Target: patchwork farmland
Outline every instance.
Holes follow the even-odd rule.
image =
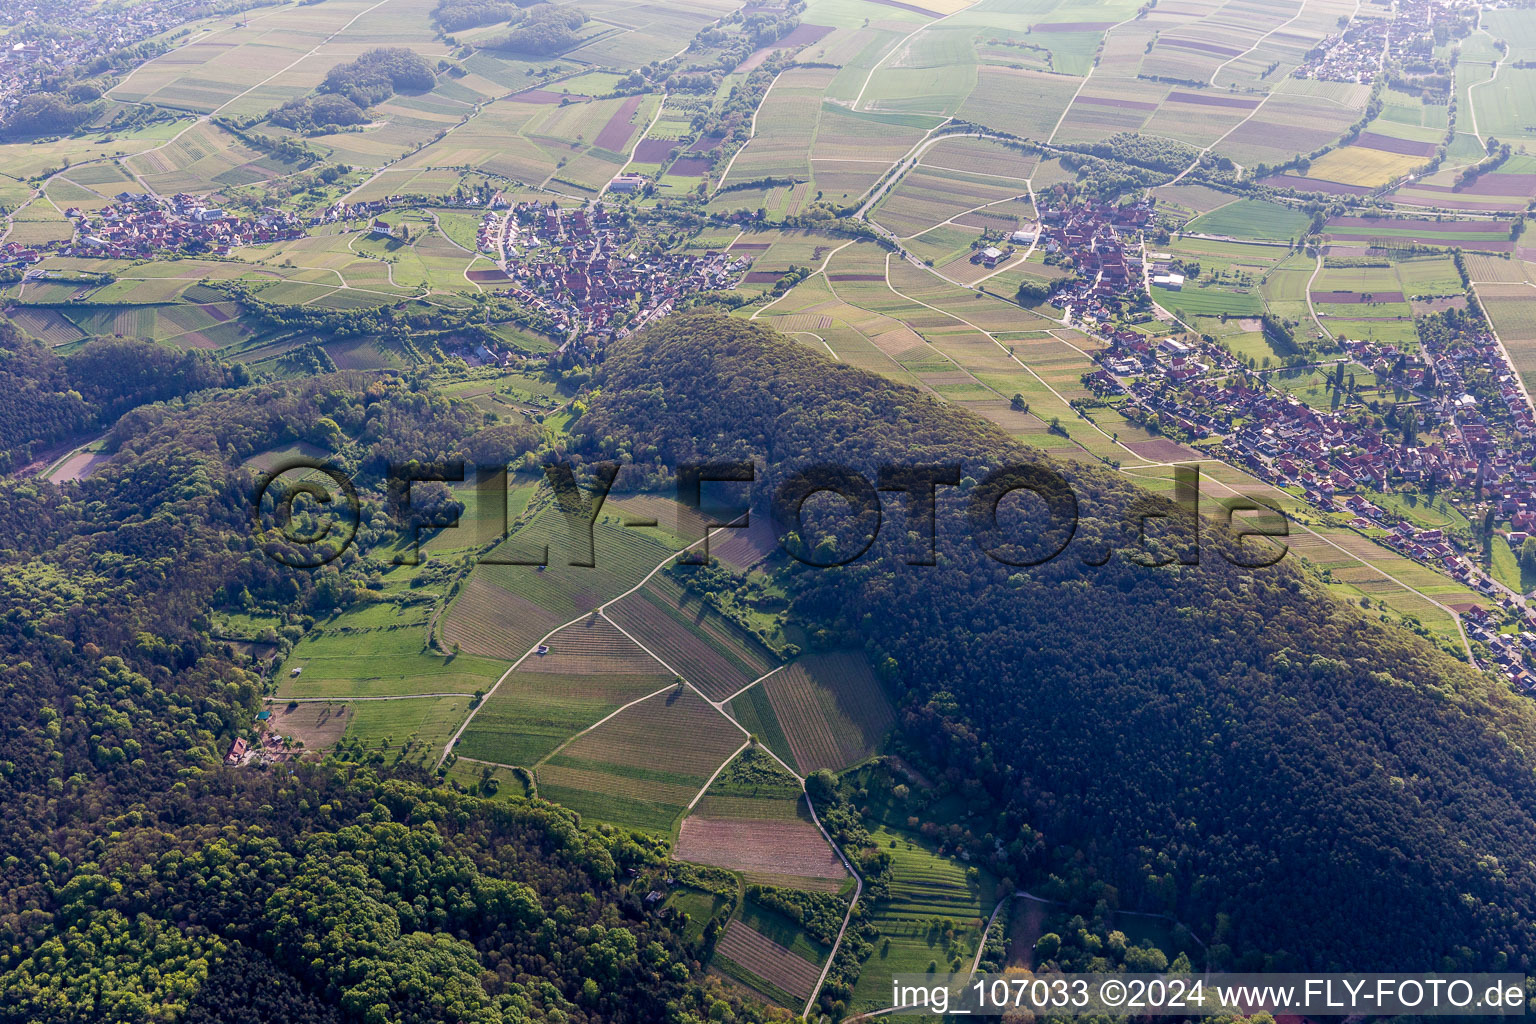
[[[1043,451],[1169,494],[1171,463],[1198,463],[1209,502],[1254,495],[1289,514],[1288,552],[1316,585],[1523,689],[1530,683],[1517,608],[1536,579],[1521,569],[1519,536],[1532,531],[1522,399],[1536,370],[1536,250],[1525,224],[1536,189],[1535,22],[1529,8],[1275,0],[808,0],[803,4],[581,0],[579,21],[545,53],[505,45],[531,8],[405,0],[326,0],[193,18],[79,83],[58,72],[58,101],[101,90],[87,120],[55,133],[0,137],[0,318],[67,380],[80,354],[153,345],[274,394],[325,374],[368,394],[248,450],[242,433],[217,438],[253,474],[294,456],[364,468],[394,456],[510,464],[505,520],[469,480],[415,492],[460,516],[460,527],[424,530],[417,564],[396,564],[412,545],[381,540],[394,497],[367,485],[361,547],[286,603],[256,578],[219,595],[218,638],[261,683],[266,735],[314,758],[328,752],[521,814],[534,797],[573,810],[623,866],[613,882],[725,989],[815,1017],[884,1009],[891,972],[969,970],[999,886],[985,865],[1005,863],[1016,885],[1038,883],[913,738],[891,739],[917,668],[805,619],[768,517],[711,535],[716,568],[692,577],[671,556],[703,535],[707,517],[674,501],[663,467],[685,444],[661,433],[598,430],[607,362],[651,323],[698,305],[771,326],[819,357],[888,376]],[[204,400],[175,390],[164,404],[83,422],[26,454],[45,491],[92,510],[98,475],[142,450],[135,434]],[[567,457],[587,472],[609,458],[624,467],[590,534],[555,507],[540,466]],[[348,66],[381,46],[418,71],[414,81],[345,86]],[[453,438],[398,430],[385,397],[409,392]],[[650,408],[679,415],[695,397],[663,385]],[[836,949],[850,901],[863,965]],[[165,223],[216,225],[166,243]],[[1487,554],[1466,542],[1493,511]],[[492,20],[450,28],[456,6]],[[348,123],[294,117],[307,104]],[[583,995],[572,1015],[606,1013]]]

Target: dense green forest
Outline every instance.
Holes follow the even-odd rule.
[[[528,6],[527,2],[517,5],[509,0],[439,0],[432,13],[433,18],[444,31],[451,32],[508,21],[517,16],[519,6]]]
[[[0,513],[8,551],[0,572],[0,712],[6,723],[0,744],[0,1022],[106,1021],[417,1022],[752,1020],[764,1012],[698,980],[697,949],[641,904],[646,885],[663,867],[656,845],[619,832],[580,829],[569,812],[536,801],[499,805],[445,791],[410,762],[386,763],[383,753],[255,771],[223,769],[220,755],[258,708],[262,681],[247,656],[208,635],[206,613],[237,595],[299,616],[362,599],[372,567],[365,549],[315,573],[287,571],[262,555],[248,525],[253,476],[240,462],[275,445],[353,437],[342,456],[364,485],[370,521],[380,516],[380,475],[390,460],[511,453],[529,441],[519,430],[485,430],[480,412],[398,376],[339,374],[297,382],[200,393],[127,411],[108,436],[116,457],[88,480],[60,488],[40,481],[0,480]],[[81,391],[86,416],[135,391]],[[127,377],[136,353],[118,349],[117,372]],[[53,372],[64,383],[90,348]]]
[[[366,108],[389,98],[397,92],[415,93],[430,90],[437,80],[434,70],[424,58],[408,48],[375,48],[353,61],[333,67],[319,86],[316,94],[288,101],[268,115],[274,123],[296,131],[316,131],[359,124],[367,120]]]
[[[103,105],[93,101],[77,102],[67,95],[33,93],[21,98],[5,126],[5,135],[17,137],[68,133],[91,120],[99,113]]]
[[[508,34],[486,43],[492,48],[543,56],[554,55],[572,47],[577,40],[576,30],[587,22],[587,15],[580,8],[542,4],[533,7],[517,20]]]
[[[54,442],[110,425],[128,408],[208,388],[245,382],[244,367],[225,367],[206,354],[195,351],[178,351],[144,341],[108,338],[95,340],[64,359],[7,323],[0,323],[0,387],[8,397],[0,406],[0,473],[25,465]]]
[[[1219,523],[1203,523],[1197,552],[1187,536],[1150,526],[1142,545],[1139,516],[1177,511],[1095,465],[1053,464],[991,425],[908,388],[828,360],[754,325],[703,314],[673,318],[614,350],[595,383],[601,388],[577,426],[589,455],[661,468],[689,461],[757,459],[759,514],[779,484],[812,463],[855,467],[873,482],[880,465],[959,464],[960,486],[939,489],[937,566],[908,565],[916,538],[893,503],[877,541],[861,559],[837,570],[799,566],[791,573],[796,615],[819,627],[822,642],[862,643],[904,693],[902,742],[988,826],[956,841],[1005,877],[1080,892],[1092,885],[1111,905],[1174,914],[1208,942],[1213,966],[1357,969],[1529,968],[1536,941],[1536,715],[1527,703],[1413,635],[1330,598],[1288,562],[1250,570],[1259,540],[1236,541]],[[970,499],[987,494],[989,472],[1014,463],[1053,470],[1068,481],[1082,517],[1060,556],[1035,567],[1006,564],[983,553],[973,534],[1018,562],[1033,560],[1064,541],[1041,505],[1004,503],[999,535],[971,519]],[[816,555],[849,543],[826,519],[787,540]]]

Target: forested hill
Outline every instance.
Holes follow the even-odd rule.
[[[1063,555],[1035,569],[1005,565],[981,554],[955,501],[941,502],[938,567],[905,566],[902,512],[888,500],[882,540],[851,567],[795,570],[795,608],[804,618],[866,645],[904,690],[904,739],[953,790],[985,810],[994,831],[975,852],[1026,884],[1053,872],[1068,886],[1106,880],[1121,907],[1172,913],[1209,942],[1214,966],[1354,969],[1529,968],[1536,943],[1536,717],[1530,706],[1414,635],[1333,600],[1289,563],[1247,570],[1228,563],[1232,540],[1207,521],[1198,566],[1137,566],[1122,553],[1101,562],[1124,508],[1147,499],[1106,469],[1058,464],[1081,503],[1084,520]],[[962,461],[969,486],[1003,463],[1049,461],[972,416],[905,387],[823,358],[753,324],[703,314],[672,318],[614,349],[597,382],[599,390],[579,425],[591,455],[628,456],[640,464],[754,456],[775,482],[796,466],[829,461],[861,466]]]
[[[202,394],[130,411],[110,431],[117,455],[88,480],[60,488],[39,480],[0,479],[0,518],[7,555],[0,570],[0,1022],[248,1021],[257,1024],[604,1022],[704,1021],[715,1002],[696,981],[693,956],[680,934],[645,912],[629,885],[664,871],[660,851],[621,832],[580,830],[570,812],[532,801],[498,805],[431,786],[422,769],[378,753],[336,762],[226,771],[221,754],[259,706],[262,680],[230,644],[209,638],[207,611],[237,593],[284,612],[295,625],[336,604],[369,601],[369,571],[355,552],[314,573],[283,569],[258,551],[249,526],[253,473],[240,465],[253,454],[298,441],[340,445],[342,462],[366,485],[388,461],[455,456],[485,437],[481,412],[395,375],[335,374],[303,381]],[[364,523],[387,520],[380,493],[365,492]],[[742,1022],[761,1014],[728,994],[725,1009]]]

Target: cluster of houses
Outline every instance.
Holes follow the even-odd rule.
[[[1140,296],[1143,271],[1139,251],[1129,244],[1153,219],[1154,200],[1149,198],[1130,204],[1118,205],[1094,199],[1049,207],[1041,211],[1038,244],[1046,253],[1047,261],[1070,266],[1079,276],[1058,287],[1052,301],[1083,316],[1109,317],[1128,296]]]
[[[25,267],[40,262],[44,257],[44,253],[34,246],[15,242],[0,243],[0,266],[15,267]]]
[[[1527,669],[1525,661],[1527,653],[1536,657],[1536,632],[1525,630],[1516,635],[1501,632],[1499,628],[1500,616],[1480,606],[1474,606],[1461,616],[1463,625],[1469,636],[1480,641],[1488,648],[1497,667],[1516,688],[1528,694],[1536,695],[1536,675]]]
[[[235,247],[302,237],[305,230],[296,216],[275,208],[265,208],[259,217],[242,217],[208,205],[202,199],[183,193],[169,198],[124,192],[117,195],[112,203],[90,214],[73,207],[66,210],[66,216],[77,224],[72,239],[57,244],[62,255],[135,259],[170,253],[204,253],[223,254]]]
[[[180,0],[148,0],[128,5],[83,4],[0,4],[0,25],[6,28],[0,47],[0,120],[6,120],[24,97],[43,91],[44,81],[74,78],[80,71],[105,60],[109,55],[171,30],[191,19],[206,16],[206,8]],[[28,27],[45,30],[27,32]]]
[[[1294,77],[1328,81],[1366,84],[1372,82],[1386,61],[1422,68],[1431,67],[1440,74],[1450,69],[1435,57],[1436,33],[1463,36],[1475,22],[1478,3],[1473,0],[1398,0],[1389,14],[1353,18],[1340,34],[1330,35],[1307,55],[1306,59],[1293,73]]]
[[[227,766],[291,761],[303,755],[303,749],[292,746],[288,740],[273,730],[271,711],[263,710],[256,715],[257,741],[254,745],[244,737],[234,738],[227,750],[224,761]]]
[[[1293,72],[1293,77],[1332,82],[1370,83],[1380,71],[1386,51],[1386,36],[1391,21],[1387,17],[1353,20],[1342,34],[1327,36]]]
[[[1422,529],[1375,504],[1360,492],[1389,492],[1407,483],[1430,489],[1469,489],[1492,502],[1497,518],[1512,524],[1505,541],[1515,549],[1536,532],[1536,417],[1497,341],[1487,332],[1466,332],[1442,344],[1426,337],[1416,353],[1372,341],[1340,339],[1350,358],[1411,400],[1415,427],[1383,430],[1357,418],[1316,409],[1246,369],[1235,356],[1213,342],[1154,337],[1120,325],[1099,332],[1109,344],[1096,357],[1101,367],[1089,381],[1098,392],[1128,395],[1120,410],[1132,418],[1152,416],[1192,438],[1218,437],[1222,457],[1281,487],[1297,487],[1320,509],[1349,516],[1353,524],[1398,551],[1514,608],[1521,603],[1441,530]],[[1478,630],[1476,616],[1467,626],[1491,650],[1500,670],[1518,687],[1532,689],[1536,679],[1526,668],[1525,651],[1536,653],[1536,634],[1523,634],[1518,641],[1490,627]]]
[[[668,314],[678,299],[700,291],[735,288],[750,264],[749,259],[716,250],[701,252],[663,252],[639,248],[632,230],[615,218],[601,202],[585,208],[563,209],[553,202],[531,201],[514,206],[496,244],[503,246],[501,264],[512,285],[507,292],[524,304],[549,316],[560,331],[580,337],[593,336],[620,337]]]
[[[494,254],[500,263],[503,257],[503,242],[506,225],[500,216],[488,209],[482,218],[477,230],[477,248],[482,252]]]

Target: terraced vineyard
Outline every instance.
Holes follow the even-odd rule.
[[[749,883],[836,892],[849,877],[844,865],[810,817],[799,784],[761,751],[749,749],[737,757],[708,789],[682,824],[674,854],[679,859],[742,872]]]
[[[564,517],[552,506],[539,513],[527,527],[515,533],[477,564],[444,618],[444,639],[471,653],[514,659],[528,651],[541,636],[633,587],[667,557],[670,549],[646,533],[601,522],[594,524],[593,551],[585,551],[585,539],[573,538]],[[532,562],[547,558],[548,566],[495,564],[499,560]],[[594,562],[592,567],[569,565],[571,560]]]
[[[809,995],[820,974],[818,967],[746,925],[740,920],[735,920],[728,927],[716,947],[715,966],[728,975],[758,990],[774,1002],[789,1006],[800,1006]]]
[[[901,973],[947,972],[969,964],[981,938],[981,929],[995,902],[995,883],[987,874],[936,855],[914,838],[882,827],[871,834],[877,848],[890,854],[892,859],[890,895],[872,906],[872,919],[883,939],[861,975],[850,1004],[851,1011],[866,1011],[890,1005],[890,976]],[[954,931],[953,940],[944,936],[946,929]]]

